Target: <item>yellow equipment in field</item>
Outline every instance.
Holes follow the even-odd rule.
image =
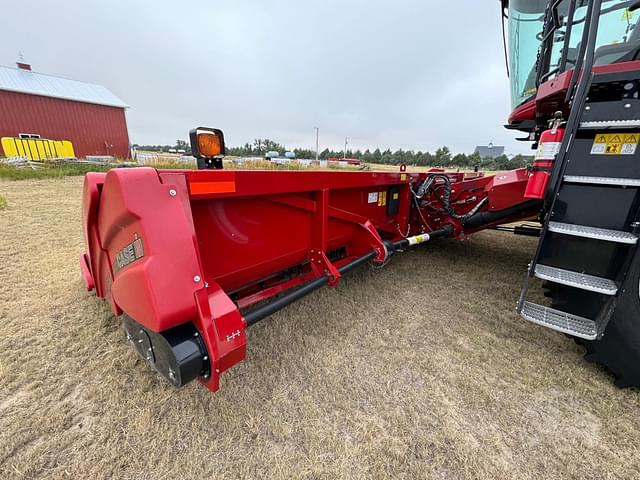
[[[73,144],[67,140],[52,140],[36,138],[24,138],[2,137],[0,141],[5,158],[27,158],[34,161],[45,161],[66,158],[75,158]]]

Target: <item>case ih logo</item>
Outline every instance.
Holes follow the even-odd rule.
[[[142,239],[136,234],[134,237],[134,241],[127,245],[117,253],[113,266],[114,273],[118,272],[122,268],[143,257],[144,253]]]

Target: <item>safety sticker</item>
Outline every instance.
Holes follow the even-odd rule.
[[[381,191],[383,192],[379,192],[378,197],[378,206],[385,206],[386,204],[386,191]]]
[[[430,238],[429,234],[424,233],[426,234],[417,235],[412,237],[407,238],[409,245],[414,245],[428,241]]]
[[[541,142],[538,147],[535,157],[536,160],[554,160],[557,155],[560,151],[561,146],[561,142]]]
[[[370,192],[368,195],[368,203],[377,203],[378,201],[378,192]]]
[[[615,133],[613,134],[596,134],[593,145],[590,154],[609,155],[634,155],[640,140],[640,133]]]

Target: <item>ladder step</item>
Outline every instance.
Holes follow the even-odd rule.
[[[638,240],[638,236],[628,232],[580,225],[555,222],[551,221],[548,225],[548,230],[556,233],[580,237],[626,244],[636,244]]]
[[[603,177],[581,176],[577,176],[565,175],[563,181],[569,183],[596,184],[604,185],[621,186],[640,187],[640,179],[623,178]]]
[[[631,128],[640,127],[640,120],[636,119],[629,120],[617,120],[595,121],[586,121],[580,123],[580,129],[598,129],[621,128]]]
[[[617,286],[614,281],[609,279],[558,268],[540,264],[535,265],[535,276],[542,279],[557,283],[562,284],[581,289],[607,295],[615,295],[617,292]]]
[[[525,319],[536,324],[550,328],[557,331],[565,333],[588,340],[595,340],[598,335],[596,323],[592,320],[548,307],[525,301],[520,315]]]

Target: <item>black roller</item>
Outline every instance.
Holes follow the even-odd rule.
[[[200,376],[208,374],[209,370],[209,364],[206,350],[195,326],[191,323],[184,324],[161,333],[157,333],[147,329],[125,314],[124,324],[127,337],[136,351],[148,362],[151,367],[170,383],[178,388]]]

